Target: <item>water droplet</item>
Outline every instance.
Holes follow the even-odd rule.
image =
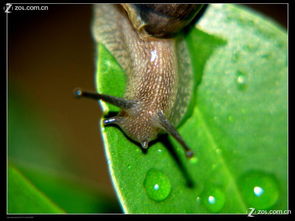
[[[132,168],[130,164],[128,164],[127,167],[129,169],[131,169]]]
[[[263,192],[264,194],[264,189],[262,187],[256,186],[255,186],[253,190],[254,190],[254,194],[258,197],[262,196]]]
[[[156,201],[161,201],[166,199],[169,195],[171,191],[171,186],[169,178],[164,174],[160,171],[155,169],[150,169],[147,173],[144,181],[144,185],[146,192],[149,197],[150,198]]]
[[[220,212],[223,207],[225,203],[225,196],[223,192],[219,188],[215,188],[211,187],[212,188],[205,189],[201,195],[202,195],[201,199],[206,208],[211,212]]]
[[[154,190],[158,190],[159,188],[159,184],[155,184],[154,186]]]
[[[194,157],[190,158],[190,163],[195,164],[198,162],[198,158],[196,156],[192,156]]]
[[[157,151],[157,152],[161,153],[163,151],[160,147]]]
[[[240,71],[239,70],[236,74],[236,78],[237,88],[240,90],[245,90],[247,87],[247,81],[246,83],[247,79],[245,78],[247,78],[246,74]]]
[[[214,196],[210,195],[208,198],[208,202],[211,204],[215,204],[216,202],[216,200]]]
[[[275,177],[270,174],[266,174],[262,172],[256,171],[252,171],[242,176],[239,180],[239,187],[240,185],[241,192],[246,201],[249,206],[258,209],[268,209],[272,207],[277,201],[279,196],[279,190],[277,182],[275,178]]]
[[[217,154],[220,154],[222,152],[221,149],[217,148],[215,149],[217,150],[215,150]]]

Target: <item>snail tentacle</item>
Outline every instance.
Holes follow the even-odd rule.
[[[193,156],[193,152],[183,139],[181,135],[180,135],[176,129],[164,115],[162,112],[159,112],[158,115],[160,123],[160,124],[162,127],[162,129],[172,136],[183,148],[185,150],[186,154],[187,157],[190,158]]]
[[[129,109],[133,107],[137,103],[134,101],[128,100],[126,99],[113,96],[96,93],[89,92],[80,90],[81,89],[77,89],[74,91],[74,95],[77,97],[85,97],[97,100],[102,100],[106,102],[114,105],[123,109]]]

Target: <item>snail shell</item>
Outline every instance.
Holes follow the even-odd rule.
[[[127,76],[127,85],[122,106],[122,99],[118,98],[118,101],[108,100],[108,98],[98,98],[107,101],[123,108],[116,117],[105,120],[106,124],[111,123],[119,125],[128,136],[141,144],[143,148],[147,148],[150,141],[156,138],[160,132],[167,132],[180,142],[187,152],[187,155],[191,155],[192,153],[175,129],[186,111],[191,98],[193,85],[191,63],[185,43],[181,34],[175,37],[176,34],[190,22],[199,10],[200,6],[190,5],[144,5],[137,5],[123,4],[123,8],[119,5],[101,4],[95,6],[95,15],[92,30],[96,41],[103,44],[113,55],[124,70]]]
[[[158,38],[167,38],[175,36],[177,34],[192,21],[202,7],[202,5],[198,4],[121,4],[127,13],[132,24],[135,29],[143,36],[147,37],[148,36]]]

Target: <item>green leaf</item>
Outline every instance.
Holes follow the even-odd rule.
[[[60,208],[53,202],[42,192],[32,184],[30,180],[29,180],[18,170],[14,167],[10,165],[8,172],[8,178],[9,182],[8,191],[8,212],[11,213],[64,213],[64,210]]]
[[[102,134],[113,183],[120,201],[126,213],[247,213],[250,207],[258,209],[287,209],[287,36],[285,31],[267,18],[240,6],[225,4],[209,5],[202,18],[186,38],[192,60],[195,77],[194,106],[188,118],[178,130],[197,155],[192,160],[186,159],[180,146],[173,140],[160,139],[152,145],[146,153],[142,153],[139,146],[132,142],[116,127],[102,127]],[[97,75],[96,79],[97,89],[101,93],[123,97],[125,84],[124,72],[103,45],[98,45]],[[116,107],[102,103],[105,115],[110,111],[118,111]]]
[[[9,213],[102,213],[119,211],[118,205],[103,194],[94,189],[89,186],[67,176],[68,175],[61,176],[55,173],[49,171],[39,170],[35,168],[18,165],[17,169],[14,165],[9,167],[8,187],[9,191],[8,199],[9,205],[8,209]]]
[[[9,98],[8,139],[8,156],[10,166],[8,180],[8,213],[100,213],[121,212],[117,201],[112,199],[89,183],[89,181],[77,178],[75,174],[70,174],[66,167],[67,163],[64,155],[61,154],[66,147],[62,140],[53,138],[58,138],[57,134],[56,125],[46,118],[46,114],[40,110],[36,104],[25,95],[17,90],[18,87],[14,88],[10,88]]]

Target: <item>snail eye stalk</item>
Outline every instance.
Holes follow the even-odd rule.
[[[83,92],[80,88],[74,90],[73,94],[78,98],[82,97],[89,98],[96,100],[102,100],[106,102],[114,105],[119,107],[123,109],[129,109],[133,107],[136,103],[133,101],[126,100],[126,99],[113,96],[96,93],[95,93],[84,91]]]
[[[169,134],[182,146],[186,153],[186,157],[189,158],[193,157],[194,153],[193,152],[185,142],[182,138],[180,134],[178,133],[176,129],[165,117],[162,113],[160,113],[158,114],[160,122],[160,123],[164,130]]]

